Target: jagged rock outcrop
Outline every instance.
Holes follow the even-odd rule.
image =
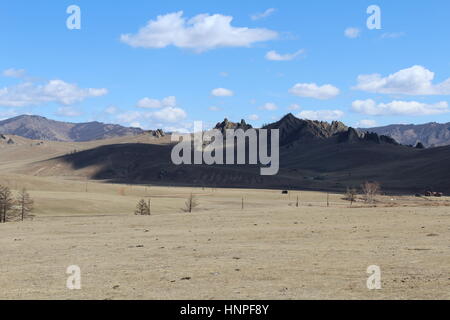
[[[282,118],[280,121],[265,126],[264,129],[280,129],[280,145],[284,146],[302,141],[318,139],[326,139],[331,137],[338,133],[345,132],[349,129],[343,122],[334,121],[331,123],[319,121],[315,121],[300,119],[290,113]]]
[[[215,129],[221,130],[222,133],[225,133],[226,130],[236,130],[241,129],[245,131],[253,128],[250,124],[247,124],[245,120],[242,119],[240,123],[237,123],[231,122],[227,119],[224,119],[224,121],[220,123],[217,123],[216,127],[215,125]]]
[[[166,134],[162,129],[159,129],[155,130],[151,130],[147,131],[148,134],[153,137],[158,138],[158,139],[166,136]]]
[[[396,141],[390,137],[381,135],[381,136],[375,133],[371,132],[361,132],[355,129],[350,127],[346,132],[340,132],[338,135],[338,143],[351,143],[366,142],[370,142],[378,144],[388,144],[399,145]]]

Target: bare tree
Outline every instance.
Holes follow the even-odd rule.
[[[14,199],[12,198],[12,194],[9,188],[4,186],[0,186],[0,223],[5,223],[10,219],[9,215],[14,205]]]
[[[185,204],[185,208],[183,208],[183,211],[188,213],[192,213],[193,209],[197,207],[199,204],[197,198],[191,193],[189,198],[187,200]]]
[[[362,191],[364,195],[364,198],[367,203],[373,203],[376,196],[377,195],[379,194],[380,190],[380,184],[376,182],[366,182],[360,187],[362,187]]]
[[[354,188],[347,188],[346,194],[345,196],[345,200],[350,201],[351,205],[356,201],[357,194],[357,190]]]
[[[33,217],[29,214],[32,212],[33,208],[34,202],[24,187],[19,193],[16,199],[16,204],[17,202],[18,209],[20,216],[21,221],[23,221],[27,218]]]
[[[135,215],[139,215],[141,216],[146,215],[150,215],[150,210],[149,206],[145,200],[143,199],[138,202],[135,212]]]

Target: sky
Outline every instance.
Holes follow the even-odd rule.
[[[35,114],[62,121],[77,122],[98,121],[152,129],[160,128],[173,131],[190,131],[194,121],[203,120],[206,126],[212,126],[225,118],[234,121],[245,120],[255,126],[273,122],[290,112],[300,118],[325,121],[339,120],[352,127],[369,127],[396,124],[450,122],[450,4],[449,0],[407,1],[324,0],[306,1],[184,1],[39,0],[5,0],[0,3],[0,33],[3,41],[0,50],[0,119],[26,114]]]

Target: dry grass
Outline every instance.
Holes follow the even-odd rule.
[[[351,210],[339,194],[330,194],[330,208],[326,208],[326,194],[315,192],[302,192],[299,208],[295,207],[295,201],[275,190],[239,190],[175,188],[128,186],[126,196],[118,196],[117,191],[121,186],[90,182],[87,194],[84,189],[85,182],[15,176],[4,179],[26,185],[36,203],[36,219],[30,222],[1,225],[2,271],[0,275],[0,299],[38,298],[89,299],[348,299],[419,299],[450,298],[448,290],[448,263],[450,236],[449,230],[450,216],[445,206],[429,206],[429,200],[395,197],[396,207],[381,206],[392,200],[381,196],[376,208],[354,206]],[[383,273],[383,289],[376,292],[366,290],[366,268],[373,264],[379,265]],[[82,290],[74,292],[65,288],[66,268],[74,263],[82,269]],[[133,215],[136,202],[147,195],[152,197],[152,217],[137,217]],[[191,193],[199,199],[201,207],[188,216],[180,210]],[[245,210],[240,210],[243,193],[246,200]]]

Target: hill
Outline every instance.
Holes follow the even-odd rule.
[[[6,135],[15,135],[34,140],[61,141],[66,142],[78,142],[98,140],[117,137],[138,135],[144,133],[143,129],[135,128],[129,128],[114,124],[105,124],[98,122],[78,123],[80,124],[50,120],[44,117],[27,115],[23,115],[6,120],[0,121],[0,133]]]
[[[366,130],[382,135],[386,135],[391,137],[402,144],[409,145],[415,145],[420,142],[427,147],[437,147],[450,145],[450,123],[441,124],[437,123],[426,123],[428,124],[416,125],[392,125],[367,129]]]
[[[450,161],[450,147],[419,149],[400,145],[391,138],[371,133],[362,133],[336,122],[332,123],[302,120],[289,115],[275,123],[271,124],[266,127],[281,129],[280,172],[275,176],[260,176],[260,167],[256,165],[237,166],[233,165],[185,165],[177,166],[173,164],[170,158],[172,147],[167,137],[164,143],[157,139],[153,140],[149,139],[147,143],[115,143],[100,145],[83,151],[67,154],[33,164],[25,170],[28,174],[39,175],[76,176],[121,183],[150,184],[168,186],[176,185],[193,186],[300,189],[344,191],[348,187],[357,187],[366,181],[379,181],[385,190],[400,192],[420,192],[431,190],[450,193],[450,172],[441,164]]]

